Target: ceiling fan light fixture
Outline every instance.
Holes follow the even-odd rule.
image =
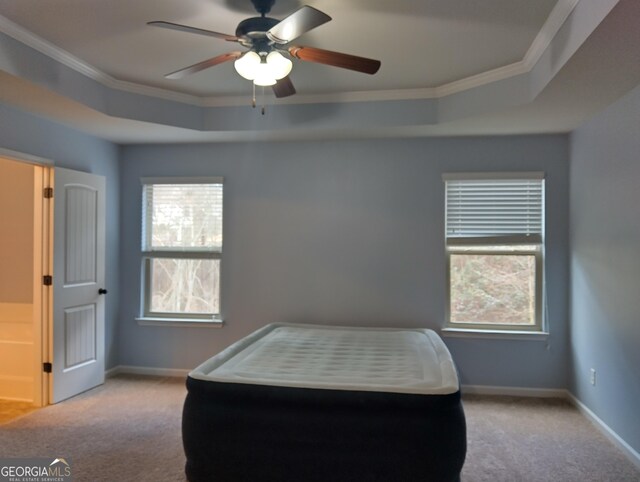
[[[267,55],[263,54],[259,54],[254,51],[248,51],[234,62],[235,69],[243,78],[254,81],[254,84],[261,86],[270,86],[275,84],[277,80],[284,78],[289,74],[292,68],[292,61],[276,51],[272,51]]]
[[[258,69],[261,64],[261,60],[260,55],[253,51],[248,51],[234,62],[234,66],[238,74],[244,78],[248,80],[254,80],[258,72]]]
[[[285,77],[291,72],[292,68],[292,61],[276,51],[273,51],[268,54],[266,58],[266,62],[270,69],[271,73],[276,80],[279,80]]]
[[[330,16],[308,5],[303,6],[281,20],[265,16],[277,0],[251,0],[261,17],[245,18],[236,27],[235,36],[195,27],[164,21],[152,21],[146,23],[151,26],[174,30],[221,39],[230,42],[235,42],[246,48],[247,52],[235,51],[221,54],[165,75],[168,79],[178,79],[233,60],[238,74],[242,77],[253,82],[254,86],[273,86],[273,92],[277,98],[287,97],[295,94],[296,90],[289,76],[293,66],[292,59],[295,58],[303,61],[326,65],[374,75],[380,68],[380,61],[312,47],[298,46],[291,46],[290,43],[307,32],[331,20]]]
[[[274,75],[270,66],[264,61],[256,66],[255,72],[255,76],[253,80],[254,84],[260,86],[270,86],[275,84],[277,79]]]

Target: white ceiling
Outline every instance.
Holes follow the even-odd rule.
[[[438,86],[522,60],[557,0],[349,0],[310,0],[305,3],[330,15],[333,20],[304,35],[293,43],[322,48],[381,60],[382,66],[377,75],[371,76],[342,69],[297,61],[291,77],[299,92],[303,94],[410,89]],[[151,27],[145,23],[154,20],[163,20],[234,35],[237,23],[246,18],[258,15],[249,0],[54,0],[1,0],[0,14],[11,21],[115,79],[201,96],[247,95],[251,88],[250,82],[239,78],[230,62],[177,81],[164,79],[164,74],[238,48],[237,44],[203,36]],[[302,5],[294,0],[277,0],[272,16],[281,19]]]
[[[36,113],[117,142],[210,141],[265,139],[536,133],[570,131],[596,111],[637,85],[640,80],[639,2],[635,0],[355,0],[278,0],[269,16],[283,18],[305,3],[330,15],[334,19],[292,42],[377,59],[383,64],[375,76],[295,60],[291,77],[299,94],[277,101],[269,91],[264,98],[269,114],[265,119],[249,107],[251,84],[236,74],[230,61],[181,80],[165,80],[163,74],[237,48],[236,44],[212,38],[146,26],[146,21],[164,20],[234,35],[237,22],[256,14],[249,0],[1,0],[0,9],[0,59],[0,101]]]

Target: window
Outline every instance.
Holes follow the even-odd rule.
[[[220,264],[222,253],[222,221],[223,187],[221,178],[199,178],[193,179],[170,178],[166,179],[143,179],[142,252],[142,318],[154,318],[201,321],[220,319]]]
[[[444,174],[446,198],[445,228],[448,288],[447,328],[531,331],[542,331],[544,231],[544,181],[542,173],[494,173],[490,174]]]

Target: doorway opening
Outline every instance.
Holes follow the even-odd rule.
[[[34,407],[40,407],[48,404],[48,379],[43,372],[43,361],[49,357],[49,335],[51,294],[51,286],[43,284],[45,274],[50,273],[51,254],[51,217],[50,204],[44,196],[45,187],[49,187],[52,173],[49,166],[25,162],[0,154],[0,267],[0,365],[0,417],[5,419],[21,415]]]
[[[105,286],[105,177],[53,166],[49,161],[0,148],[0,400],[4,400],[0,411],[12,402],[37,407],[59,402],[104,383],[104,366],[105,296],[108,292]]]

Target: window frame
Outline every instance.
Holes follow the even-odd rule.
[[[536,172],[516,173],[450,173],[442,175],[445,182],[445,263],[446,267],[445,278],[446,283],[445,290],[446,301],[444,330],[476,332],[533,333],[544,333],[546,328],[545,305],[546,307],[544,266],[545,262],[545,237],[544,232],[546,208],[545,203],[545,184],[544,173]],[[533,324],[467,322],[451,322],[451,254],[488,255],[507,255],[534,256],[535,281],[535,312]],[[540,234],[527,235],[483,236],[462,238],[448,237],[446,228],[447,208],[447,181],[466,181],[480,180],[540,180],[542,197],[541,206],[542,225]],[[530,245],[534,249],[525,249]]]
[[[145,190],[147,185],[172,185],[183,184],[187,185],[202,184],[219,184],[222,191],[222,219],[224,221],[224,178],[220,177],[163,177],[161,178],[141,178],[142,191],[141,204],[142,212],[141,235],[141,273],[140,312],[139,321],[153,321],[186,323],[190,322],[205,323],[222,323],[221,281],[222,257],[224,238],[219,250],[198,248],[163,249],[151,250],[144,248],[151,246],[151,238],[152,234],[146,214],[146,204]],[[218,313],[188,313],[151,311],[152,263],[154,259],[173,259],[190,260],[194,259],[219,260],[219,276],[218,291],[214,294],[218,301]],[[224,225],[222,221],[222,231],[224,234]]]

